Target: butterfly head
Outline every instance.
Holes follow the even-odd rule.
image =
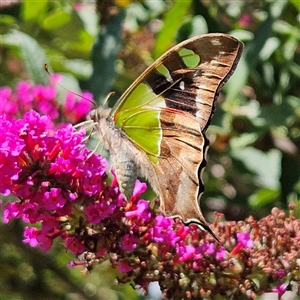
[[[88,118],[93,121],[95,122],[93,123],[99,123],[100,119],[108,117],[111,110],[111,109],[100,106],[96,109],[94,109],[90,112]]]

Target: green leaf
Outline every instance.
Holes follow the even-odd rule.
[[[43,21],[41,25],[43,29],[48,31],[57,38],[60,38],[59,44],[70,42],[78,42],[81,33],[85,31],[87,35],[88,34],[83,28],[83,21],[78,15],[76,11],[72,11],[68,13],[64,11],[58,11],[53,13]]]
[[[134,2],[127,8],[126,12],[125,23],[125,27],[129,29],[129,31],[137,31],[139,28],[139,23],[142,22],[146,22],[148,17],[147,11],[145,7],[140,3],[136,2]]]
[[[224,89],[226,92],[226,101],[232,105],[237,102],[236,101],[240,94],[242,89],[245,85],[247,81],[247,79],[249,75],[249,70],[247,63],[245,59],[245,56],[242,56],[235,72],[229,80],[224,87]]]
[[[218,5],[218,1],[212,1],[209,3],[204,2],[206,1],[193,1],[192,3],[192,7],[194,11],[194,15],[201,15],[205,20],[207,24],[208,30],[208,32],[222,32],[224,29],[219,21],[213,15],[212,10],[215,10]]]
[[[82,29],[83,30],[79,30],[77,35],[77,39],[69,42],[70,43],[66,43],[67,48],[71,50],[69,51],[78,51],[79,53],[88,54],[90,50],[94,40],[93,36],[92,36],[86,31]]]
[[[286,203],[288,196],[289,195],[291,191],[295,190],[296,185],[299,181],[300,179],[300,165],[296,158],[285,154],[282,157],[281,168],[282,170],[280,180],[282,195],[282,200]]]
[[[17,21],[16,18],[13,17],[9,15],[1,14],[0,17],[0,34],[3,34],[1,35],[8,33],[8,32]]]
[[[262,107],[261,110],[259,117],[260,118],[264,119],[265,123],[265,126],[278,126],[286,124],[291,121],[295,118],[293,105],[287,101],[283,101],[280,105],[274,104]]]
[[[98,26],[98,19],[96,11],[89,9],[91,8],[87,5],[83,5],[80,10],[77,10],[77,13],[84,25],[85,30],[91,35],[94,36],[96,36],[98,31],[97,32]]]
[[[152,18],[154,16],[157,16],[163,13],[166,8],[166,2],[163,0],[155,0],[157,1],[149,0],[145,0],[143,1],[146,7],[147,6],[151,11]]]
[[[290,24],[289,23],[282,20],[278,20],[274,25],[274,31],[277,33],[285,35],[289,35],[294,31],[294,27]]]
[[[231,155],[238,160],[240,160],[249,171],[255,173],[258,183],[263,187],[273,189],[277,189],[279,186],[279,182],[281,171],[281,152],[275,149],[270,150],[269,152],[265,153],[252,147],[246,147],[248,148],[233,150]]]
[[[280,44],[280,40],[276,37],[270,37],[266,42],[264,46],[261,50],[259,54],[261,60],[265,61],[269,59],[270,56],[274,53],[277,48],[278,50],[278,48]]]
[[[261,188],[254,194],[250,196],[249,200],[249,204],[252,208],[257,209],[265,206],[277,200],[280,195],[280,194],[279,190],[275,189],[263,188]]]
[[[299,0],[290,0],[291,4],[292,2],[293,4],[300,14],[300,9]]]
[[[210,125],[207,130],[208,135],[211,133],[217,133],[224,134],[228,134],[229,131],[230,133],[231,127],[232,118],[231,114],[227,113],[222,107],[218,107],[218,108],[215,112]]]
[[[296,113],[294,114],[300,116],[300,111],[299,98],[294,96],[287,96],[286,100],[292,108],[294,113]]]
[[[283,55],[285,60],[288,61],[292,61],[297,52],[297,50],[299,46],[300,39],[300,35],[299,34],[295,35],[292,35],[291,36],[286,42],[283,47]]]
[[[43,18],[48,6],[48,0],[38,1],[27,0],[23,0],[22,10],[22,14],[24,21],[37,20]]]
[[[176,40],[181,41],[182,41],[187,38],[203,34],[206,34],[208,31],[208,29],[206,21],[202,16],[196,15],[196,16],[187,20],[182,23],[180,28],[179,28],[176,36]]]
[[[295,204],[295,208],[294,213],[296,218],[299,219],[300,219],[300,200],[298,200]]]
[[[250,70],[256,66],[259,61],[259,53],[258,49],[263,49],[266,42],[269,38],[271,34],[274,23],[277,19],[279,19],[284,10],[285,6],[289,3],[286,1],[276,1],[271,3],[269,9],[269,13],[265,21],[261,23],[261,24],[254,33],[254,37],[252,41],[247,46],[245,50],[245,57],[246,63]]]
[[[266,61],[262,66],[262,73],[261,75],[264,81],[267,86],[273,89],[275,89],[275,85],[276,85],[274,73],[275,73],[274,69],[274,65],[271,63]]]
[[[90,61],[83,60],[79,59],[74,59],[70,60],[65,60],[64,63],[64,68],[70,72],[71,72],[76,75],[77,78],[82,79],[86,79],[90,77],[92,73],[92,66]]]
[[[235,137],[230,139],[230,145],[233,150],[240,149],[238,148],[243,148],[247,146],[252,145],[257,139],[259,135],[258,133],[254,132],[248,132],[250,133],[246,133],[239,135],[241,136]]]
[[[44,51],[41,47],[37,42],[37,41],[30,36],[22,32],[15,30],[11,30],[9,33],[3,36],[3,41],[4,45],[11,46],[15,46],[19,48],[20,55],[28,73],[29,73],[32,80],[37,84],[47,84],[48,80],[48,76],[44,69],[44,64],[48,62]]]
[[[300,65],[296,64],[298,63],[292,62],[289,66],[289,68],[292,74],[295,76],[300,79]]]
[[[96,40],[92,50],[92,55],[93,73],[90,79],[90,89],[94,95],[94,99],[99,102],[105,98],[111,90],[112,85],[115,75],[115,64],[119,50],[121,46],[121,29],[122,25],[125,15],[124,10],[120,10],[118,14],[110,18],[106,26],[102,26],[97,39]]]
[[[156,44],[153,53],[154,58],[157,58],[169,49],[176,35],[178,28],[179,28],[183,18],[187,15],[191,4],[191,0],[183,1],[178,0],[173,2],[173,6],[166,14],[164,21],[164,26],[158,34],[156,40]]]
[[[68,13],[62,10],[58,11],[56,11],[50,14],[43,20],[42,24],[41,24],[44,29],[49,30],[55,29],[63,26],[69,22],[70,22],[71,18],[70,13]]]

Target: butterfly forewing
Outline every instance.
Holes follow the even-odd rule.
[[[220,89],[230,77],[235,69],[242,52],[243,44],[236,39],[230,36],[222,34],[210,34],[192,38],[177,45],[171,49],[149,67],[129,88],[114,107],[111,113],[113,115],[118,111],[138,106],[156,107],[158,108],[167,107],[187,112],[195,116],[199,119],[201,130],[205,129],[208,125],[212,114],[214,103]]]

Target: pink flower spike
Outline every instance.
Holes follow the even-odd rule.
[[[81,243],[80,243],[76,237],[71,237],[66,239],[65,245],[66,249],[70,250],[71,251],[77,255],[84,252],[85,250],[85,246]]]
[[[238,243],[236,247],[235,245],[235,248],[230,252],[230,256],[234,256],[236,255],[244,248],[242,244],[240,243]]]
[[[147,220],[151,217],[151,213],[149,211],[149,202],[144,200],[139,200],[136,206],[136,210],[131,211],[127,211],[125,214],[126,217],[128,218],[139,217],[143,219],[143,220]]]
[[[121,244],[122,249],[126,251],[130,251],[134,250],[137,246],[137,244],[139,240],[137,237],[129,234],[126,234],[123,238]]]
[[[187,245],[181,244],[181,245],[177,247],[177,252],[180,257],[179,258],[179,262],[183,262],[190,259],[194,257],[196,249],[195,248],[193,245]]]
[[[101,219],[99,210],[97,208],[94,204],[89,204],[89,205],[85,207],[84,212],[85,216],[86,215],[88,222],[95,225],[99,223]]]
[[[238,242],[242,244],[245,248],[251,248],[255,245],[254,244],[253,240],[250,239],[250,236],[248,232],[243,233],[241,232],[239,233],[237,233],[237,238]]]
[[[75,261],[71,261],[67,264],[69,268],[73,268],[73,267],[77,266],[77,263]],[[83,265],[83,263],[80,264]]]
[[[49,192],[45,192],[44,196],[45,202],[45,208],[48,210],[54,210],[58,208],[62,208],[66,203],[67,200],[62,196],[60,188],[51,188]]]
[[[143,193],[147,190],[147,186],[146,183],[141,182],[138,180],[136,180],[134,189],[133,194],[132,196],[136,198],[134,199],[138,199],[142,193]]]
[[[250,239],[250,236],[248,232],[243,233],[241,232],[239,233],[237,233],[237,239],[238,243],[235,248],[231,251],[230,256],[233,256],[237,254],[244,248],[251,248],[255,245],[254,244],[253,240]]]
[[[278,294],[280,298],[286,291],[287,286],[286,284],[282,284],[280,285],[276,288],[271,290],[273,292],[279,293]]]
[[[53,243],[53,239],[48,237],[47,233],[46,232],[38,231],[37,236],[36,235],[37,240],[40,244],[40,246],[41,250],[46,251],[48,251],[51,247]]]
[[[224,247],[221,247],[217,250],[216,255],[216,259],[220,261],[223,261],[225,259],[227,252]]]
[[[215,254],[216,250],[216,247],[214,243],[209,243],[207,251],[207,254],[211,255]]]
[[[118,265],[119,271],[123,273],[127,273],[133,270],[134,268],[128,263],[130,262],[125,261],[121,261],[117,263],[119,264]]]
[[[26,226],[24,230],[23,236],[24,235],[23,243],[27,243],[32,247],[36,247],[38,245],[37,236],[39,232],[39,230],[33,227],[28,227]]]
[[[4,223],[8,223],[11,219],[15,218],[19,218],[22,214],[23,213],[23,209],[20,203],[18,202],[12,203],[8,202],[6,205],[6,206],[3,213],[3,221]]]

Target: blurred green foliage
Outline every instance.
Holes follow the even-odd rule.
[[[287,210],[289,203],[296,203],[299,218],[300,173],[300,5],[298,0],[282,1],[213,1],[207,0],[165,1],[161,0],[151,1],[110,0],[78,3],[74,1],[7,1],[0,6],[1,60],[0,85],[14,86],[19,80],[29,80],[35,83],[47,83],[48,77],[43,69],[44,63],[48,63],[51,71],[65,75],[63,85],[75,93],[79,88],[92,91],[96,102],[101,102],[110,91],[115,91],[115,96],[110,98],[110,106],[140,73],[152,62],[174,44],[195,35],[210,32],[222,32],[234,35],[245,43],[245,51],[235,74],[223,89],[212,124],[207,133],[211,143],[208,155],[208,164],[204,174],[206,189],[200,205],[212,221],[214,210],[224,212],[226,219],[242,219],[251,214],[258,218],[264,217],[274,205]],[[113,284],[115,275],[105,265],[83,278],[78,270],[67,270],[66,263],[70,258],[59,245],[49,253],[45,254],[22,245],[18,222],[14,222],[8,226],[1,226],[2,241],[0,248],[2,277],[0,299],[137,299],[137,295],[129,285],[120,287]]]

